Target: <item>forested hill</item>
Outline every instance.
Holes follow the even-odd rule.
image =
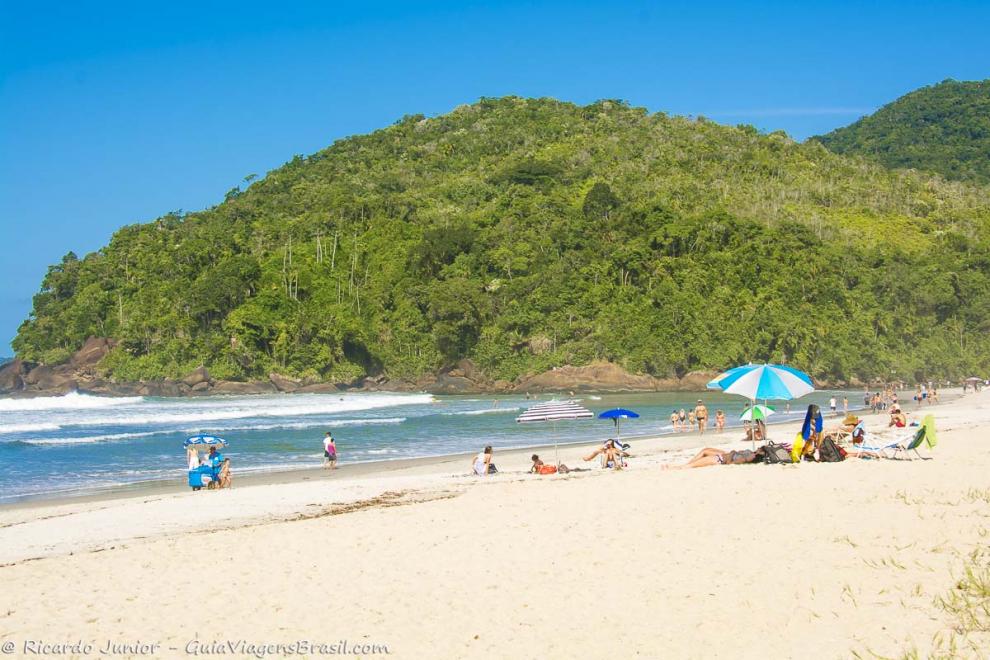
[[[936,85],[918,89],[881,108],[875,113],[848,126],[815,138],[835,153],[863,155],[891,168],[915,168],[939,173],[950,179],[990,184],[990,80],[967,82],[947,80]]]
[[[101,366],[117,380],[179,376],[204,363],[216,379],[263,379],[271,372],[345,383],[366,373],[409,379],[468,357],[491,378],[511,379],[559,365],[611,360],[634,372],[663,376],[763,359],[784,361],[826,378],[960,375],[990,365],[990,219],[987,191],[910,172],[895,172],[830,153],[818,143],[797,144],[785,135],[654,113],[609,100],[582,107],[553,100],[510,98],[482,100],[433,119],[412,115],[369,135],[344,139],[311,156],[295,158],[212,209],[121,228],[101,251],[79,259],[71,253],[50,269],[14,344],[19,357],[51,364],[63,361],[91,335],[119,340]]]

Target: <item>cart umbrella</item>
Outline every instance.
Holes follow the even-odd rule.
[[[194,447],[198,450],[214,447],[219,449],[226,447],[227,443],[224,439],[216,436],[202,434],[187,438],[183,443],[184,448]]]
[[[573,401],[558,401],[554,400],[537,404],[529,408],[516,418],[516,422],[520,423],[543,422],[553,422],[554,428],[555,461],[559,466],[558,441],[556,435],[556,422],[562,420],[590,419],[594,418],[594,413]]]

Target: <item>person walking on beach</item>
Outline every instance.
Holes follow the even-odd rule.
[[[720,409],[715,412],[715,419],[716,429],[717,433],[722,433],[724,429],[725,423],[725,414],[723,410]]]
[[[708,412],[707,408],[701,399],[699,399],[694,410],[694,414],[700,435],[703,435],[706,429],[707,424]]]
[[[837,402],[835,396],[832,396],[829,403],[831,411],[833,416],[836,414],[837,410]]]
[[[843,400],[843,413],[846,414],[848,413],[848,404],[849,406],[848,397],[844,395]]]
[[[337,453],[334,439],[330,431],[325,433],[324,444],[324,468],[335,469],[337,460]]]

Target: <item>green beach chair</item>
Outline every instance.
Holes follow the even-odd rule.
[[[864,443],[857,448],[862,452],[872,452],[884,458],[914,460],[910,453],[913,452],[916,457],[926,461],[932,457],[924,457],[917,451],[922,443],[926,443],[931,450],[937,443],[937,437],[935,431],[934,416],[929,414],[924,419],[922,424],[907,435],[903,435],[888,442],[878,443]]]

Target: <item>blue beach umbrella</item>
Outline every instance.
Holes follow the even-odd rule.
[[[617,440],[620,439],[620,419],[633,419],[641,417],[638,413],[627,409],[620,408],[616,408],[602,412],[597,416],[601,419],[610,419],[615,422]]]

